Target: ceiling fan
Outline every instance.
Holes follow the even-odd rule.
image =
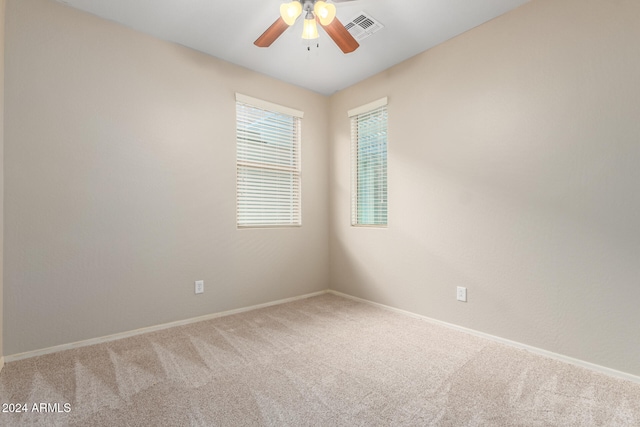
[[[269,47],[289,26],[293,25],[299,16],[304,12],[304,27],[302,37],[304,39],[314,39],[318,38],[317,23],[319,23],[340,49],[346,54],[354,51],[359,47],[359,43],[354,38],[336,16],[336,9],[335,5],[321,0],[295,0],[280,5],[280,17],[253,43],[259,47]],[[354,0],[333,0],[334,3],[345,2]]]

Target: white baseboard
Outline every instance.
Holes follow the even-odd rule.
[[[640,376],[638,376],[570,357],[525,344],[492,335],[435,319],[393,307],[356,297],[329,289],[328,293],[372,305],[429,322],[476,336],[513,347],[525,350],[535,354],[553,359],[600,373],[640,384]]]
[[[326,294],[328,290],[321,291],[265,303],[202,316],[162,324],[96,338],[89,339],[21,353],[7,356],[6,355],[1,363],[7,362],[7,363],[48,354],[78,348],[103,343],[134,336],[146,333],[208,320],[240,313],[295,301],[308,298],[319,295]]]

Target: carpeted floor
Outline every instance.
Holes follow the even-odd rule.
[[[6,364],[0,376],[0,403],[27,404],[27,413],[0,413],[0,425],[155,426],[405,426],[635,426],[640,425],[640,385],[603,375],[366,304],[332,295],[321,296],[102,344]],[[34,402],[38,408],[56,412],[33,412]]]

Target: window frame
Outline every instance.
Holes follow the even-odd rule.
[[[301,165],[302,125],[303,112],[298,110],[241,94],[236,93],[236,227],[240,229],[273,228],[297,228],[302,226],[302,169]],[[256,150],[251,144],[246,136],[248,132],[246,120],[263,115],[269,120],[269,115],[291,118],[292,122],[292,133],[277,141],[273,140],[273,132],[270,132],[269,140],[281,144],[293,143],[293,147],[283,151],[277,147],[273,147],[269,150]],[[247,189],[259,195],[255,208],[265,207],[283,195],[291,198],[288,208],[291,212],[289,219],[285,214],[279,218],[274,214],[277,210],[261,212],[267,216],[256,214],[252,217],[246,207],[250,196],[245,197]],[[278,175],[285,176],[290,173],[292,185],[290,196],[286,191],[280,194],[265,195],[264,184],[280,186]],[[245,182],[248,177],[256,180],[253,186]],[[241,107],[250,109],[241,116]],[[282,136],[277,129],[277,137]],[[251,154],[255,159],[248,160]],[[292,165],[283,164],[284,160]],[[260,129],[266,133],[268,129]],[[291,151],[290,157],[286,151]],[[281,189],[287,188],[284,184]]]
[[[363,227],[384,228],[388,228],[388,112],[387,107],[389,98],[385,97],[359,107],[349,110],[348,115],[350,119],[351,135],[351,227]],[[363,221],[361,214],[363,210],[362,206],[363,202],[360,197],[361,193],[359,190],[359,180],[362,172],[360,168],[359,157],[362,137],[359,133],[359,120],[364,120],[373,118],[376,113],[382,114],[384,119],[383,123],[377,131],[384,132],[383,140],[383,157],[382,161],[384,166],[383,177],[378,176],[372,166],[367,172],[373,173],[374,189],[372,190],[374,197],[377,192],[382,191],[375,186],[382,186],[383,190],[384,208],[384,222],[379,222],[377,218],[381,215],[378,208],[374,205],[370,208],[372,217],[371,221]],[[380,144],[374,136],[375,141],[374,144]]]

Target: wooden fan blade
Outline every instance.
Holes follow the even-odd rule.
[[[281,18],[283,17],[279,17],[254,43],[257,47],[268,47],[290,26]]]
[[[359,47],[359,43],[355,39],[338,19],[336,16],[331,23],[325,26],[320,23],[319,19],[316,20],[324,29],[342,51],[346,54],[355,51]]]

